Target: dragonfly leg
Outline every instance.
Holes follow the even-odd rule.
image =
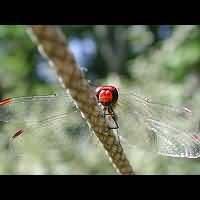
[[[108,112],[109,110],[109,114],[107,115],[111,115],[111,116],[115,123],[116,127],[112,128],[113,129],[118,129],[119,127],[117,121],[117,116],[113,110],[112,106],[110,106]]]

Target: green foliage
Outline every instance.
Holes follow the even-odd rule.
[[[183,81],[185,77],[186,77],[191,73],[196,72],[194,71],[198,72],[200,68],[199,66],[200,62],[200,44],[200,35],[196,35],[195,37],[191,38],[188,40],[182,45],[176,49],[176,51],[165,57],[164,66],[166,67],[167,71],[174,81]]]

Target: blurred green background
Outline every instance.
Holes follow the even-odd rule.
[[[89,26],[81,25],[61,26],[67,38],[68,46],[75,56],[76,60],[84,71],[87,78],[93,85],[104,84],[114,84],[122,91],[134,91],[163,103],[174,105],[185,105],[196,111],[199,111],[200,89],[200,27],[196,25],[131,25],[127,26],[123,25],[112,26],[102,25]],[[0,174],[117,174],[112,166],[100,145],[78,113],[69,112],[68,116],[47,126],[29,131],[21,137],[17,138],[8,149],[7,141],[17,127],[18,122],[8,123],[0,122]],[[62,89],[57,81],[55,74],[48,66],[46,60],[42,58],[37,49],[30,39],[24,26],[10,26],[0,25],[0,98],[39,95],[47,95],[62,92]],[[165,157],[137,148],[129,148],[125,145],[125,149],[134,169],[140,174],[200,174],[200,159],[185,159]],[[74,104],[63,98],[51,107],[44,102],[34,107],[30,104],[27,108],[32,117],[48,117],[49,113],[61,113],[65,109],[73,109]],[[124,127],[120,131],[121,135],[141,133],[134,128],[134,118],[124,112],[122,123],[127,124],[128,130]],[[23,122],[20,118],[21,108],[18,108],[19,112],[17,119],[23,127]]]

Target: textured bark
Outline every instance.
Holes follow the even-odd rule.
[[[54,26],[28,26],[28,30],[34,42],[37,44],[41,54],[47,58],[50,64],[56,71],[60,81],[65,89],[68,89],[69,93],[72,97],[76,105],[87,122],[89,126],[93,131],[99,140],[102,144],[113,164],[119,173],[128,175],[129,174],[134,174],[133,170],[130,164],[120,143],[113,132],[113,130],[108,130],[108,126],[102,114],[102,111],[99,106],[96,98],[92,89],[89,85],[87,80],[84,77],[84,75],[75,61],[73,56],[66,47],[66,42],[64,36],[58,27]]]

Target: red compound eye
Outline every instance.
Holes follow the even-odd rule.
[[[113,98],[112,93],[111,91],[107,90],[102,90],[99,94],[99,101],[102,103],[111,103]]]
[[[117,87],[111,86],[99,86],[97,87],[96,88],[96,96],[99,102],[100,103],[104,106],[106,106],[115,105],[118,99],[118,92],[116,88]]]

